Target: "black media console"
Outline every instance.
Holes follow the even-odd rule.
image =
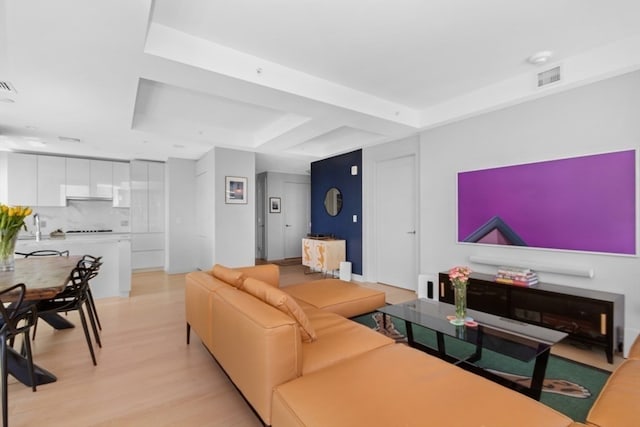
[[[528,287],[495,283],[493,275],[472,273],[467,290],[467,306],[472,309],[561,331],[568,333],[570,338],[590,345],[596,345],[605,347],[608,362],[612,364],[614,350],[622,351],[624,318],[624,295],[545,283],[540,283]],[[454,304],[454,296],[447,273],[439,273],[439,300],[445,302]]]

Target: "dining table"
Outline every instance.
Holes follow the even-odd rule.
[[[52,257],[28,257],[15,259],[15,269],[11,271],[0,272],[0,291],[23,282],[26,287],[24,301],[35,303],[40,300],[52,298],[65,289],[72,271],[83,256],[54,256]],[[28,371],[28,362],[25,357],[8,345],[8,372],[25,385],[32,386],[31,380]],[[74,328],[73,324],[63,317],[55,313],[39,314],[39,317],[56,329]],[[56,376],[45,369],[34,364],[34,372],[36,385],[51,383],[57,380]],[[5,294],[2,303],[11,303],[11,294]]]

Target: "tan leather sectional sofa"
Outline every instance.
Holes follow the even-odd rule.
[[[334,279],[321,280],[279,289],[279,271],[276,265],[264,265],[231,270],[218,265],[208,272],[191,272],[186,277],[186,303],[187,343],[191,329],[195,332],[264,423],[276,427],[301,426],[352,426],[553,427],[583,426],[543,404],[431,356],[395,342],[347,318],[372,311],[385,303],[383,293]],[[607,417],[607,405],[616,405],[601,397],[596,405],[603,405],[602,415],[592,409],[594,421]],[[637,424],[605,424],[594,425],[623,427]],[[612,391],[617,385],[607,384]]]
[[[638,336],[630,349],[628,357],[611,375],[591,409],[586,420],[589,426],[606,427],[635,427],[640,426],[640,336]]]

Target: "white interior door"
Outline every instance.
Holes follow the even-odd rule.
[[[282,211],[284,222],[284,254],[285,258],[301,257],[302,238],[306,236],[309,230],[310,214],[310,185],[306,183],[299,183],[285,182],[282,204]]]
[[[413,290],[417,288],[417,275],[416,271],[417,259],[416,206],[416,173],[415,155],[382,161],[376,164],[376,237],[378,282]]]

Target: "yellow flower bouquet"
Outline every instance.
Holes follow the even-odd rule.
[[[21,227],[26,231],[27,229],[24,219],[32,213],[31,207],[17,206],[8,206],[0,203],[0,271],[10,271],[14,269],[14,253],[16,240]]]

